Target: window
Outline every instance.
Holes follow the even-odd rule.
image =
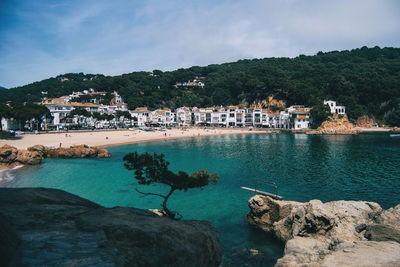
[[[235,114],[234,113],[230,113],[229,116],[231,118],[235,116]]]

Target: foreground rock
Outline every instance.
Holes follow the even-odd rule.
[[[221,259],[221,248],[218,231],[209,223],[202,221],[174,221],[167,218],[158,216],[149,211],[132,208],[117,207],[113,208],[105,208],[87,200],[60,190],[51,189],[13,188],[0,188],[0,262],[0,266],[4,266],[9,261],[11,266],[25,265],[32,266],[219,266]],[[9,228],[16,233],[3,230]]]
[[[343,115],[333,114],[332,116],[327,119],[329,120],[324,121],[318,129],[307,132],[309,134],[357,134],[358,132],[354,128],[354,124],[349,121],[347,115]]]
[[[26,150],[19,150],[16,148],[11,146],[7,145],[0,146],[0,164],[6,167],[12,167],[16,165],[33,165],[40,164],[44,158],[97,158],[110,157],[110,153],[105,149],[100,149],[96,147],[90,147],[86,145],[80,145],[72,146],[68,148],[51,148],[40,145],[37,145],[30,147]]]
[[[305,203],[275,200],[265,196],[256,195],[249,200],[250,211],[247,216],[249,223],[275,236],[285,243],[285,256],[277,261],[277,266],[399,266],[400,260],[400,205],[385,211],[376,203],[359,201],[338,201],[323,203],[317,199]]]

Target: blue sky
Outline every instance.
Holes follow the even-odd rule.
[[[312,55],[320,51],[342,50],[362,47],[385,46],[400,47],[400,1],[391,0],[278,0],[274,1],[264,0],[206,0],[202,1],[164,0],[96,0],[90,1],[34,0],[0,0],[0,86],[11,88],[69,72],[101,73],[107,75],[115,75],[143,70],[150,71],[154,69],[169,70],[196,65],[204,65],[234,61],[245,58],[284,57],[294,57],[300,54]]]

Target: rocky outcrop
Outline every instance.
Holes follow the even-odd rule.
[[[317,199],[304,203],[289,201],[275,200],[266,196],[256,195],[249,200],[250,211],[247,216],[249,223],[275,236],[286,244],[284,257],[278,260],[276,266],[397,266],[393,263],[400,263],[400,229],[400,206],[384,211],[377,203],[360,201],[338,201],[323,203]],[[370,262],[369,254],[373,256]]]
[[[375,127],[376,126],[376,122],[372,119],[370,118],[366,115],[363,116],[358,118],[356,122],[356,127],[369,128]]]
[[[342,115],[334,114],[327,119],[329,120],[324,121],[317,130],[313,130],[306,133],[310,134],[356,134],[358,133],[356,129],[354,129],[354,124],[349,121],[347,115]]]
[[[40,164],[43,159],[47,157],[48,158],[99,158],[110,157],[110,153],[105,149],[100,149],[96,147],[90,147],[86,145],[82,145],[72,146],[69,148],[49,148],[41,145],[37,145],[30,147],[26,150],[19,150],[16,148],[11,146],[7,145],[0,146],[0,164],[7,167],[12,167],[16,165],[33,165]]]
[[[12,225],[17,237],[0,238],[0,252],[6,247],[12,266],[28,265],[41,266],[219,266],[221,262],[221,246],[218,232],[210,223],[202,221],[175,221],[165,217],[160,217],[149,211],[132,208],[117,207],[113,208],[105,208],[87,200],[60,190],[37,188],[0,188],[0,227]],[[7,246],[9,240],[19,243],[17,253]],[[0,228],[0,237],[4,234]]]
[[[86,145],[75,145],[77,146],[72,146],[68,148],[47,148],[46,151],[46,156],[49,158],[94,158],[109,157],[110,155],[106,149],[100,149],[96,147],[90,147]]]

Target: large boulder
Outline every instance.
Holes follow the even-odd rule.
[[[283,258],[279,259],[276,266],[346,266],[338,264],[342,261],[337,258],[337,263],[333,264],[334,260],[333,256],[341,257],[343,251],[351,251],[355,255],[342,257],[346,259],[354,258],[356,264],[348,266],[356,266],[364,259],[364,266],[369,265],[364,256],[383,246],[374,241],[380,241],[389,242],[400,241],[400,232],[397,227],[400,223],[398,219],[400,206],[384,211],[377,203],[361,201],[336,201],[324,203],[316,199],[305,203],[290,201],[276,200],[266,196],[256,195],[249,200],[250,211],[247,216],[249,223],[262,230],[274,235],[285,243],[285,253]],[[372,266],[386,266],[395,259],[400,259],[400,244],[395,243],[384,253],[378,253],[374,256],[377,263],[381,260],[381,264]],[[388,261],[384,259],[388,254],[392,255]],[[326,260],[330,264],[325,264]]]
[[[47,266],[219,266],[221,262],[221,246],[218,232],[210,223],[201,221],[175,221],[165,217],[161,217],[147,210],[120,207],[110,208],[105,208],[87,200],[60,190],[37,188],[0,188],[0,214],[14,227],[16,234],[21,241],[19,252],[13,256],[12,260],[15,266],[24,265]],[[5,242],[0,238],[0,249]]]
[[[20,163],[26,165],[33,165],[40,164],[44,157],[41,153],[36,151],[22,150],[18,150],[17,157],[15,160]]]
[[[18,149],[14,147],[6,144],[1,146],[0,147],[0,163],[6,164],[10,164],[14,163],[17,157]]]
[[[41,145],[35,145],[27,148],[28,151],[37,152],[44,157],[46,156],[46,152],[47,148],[45,146]]]

